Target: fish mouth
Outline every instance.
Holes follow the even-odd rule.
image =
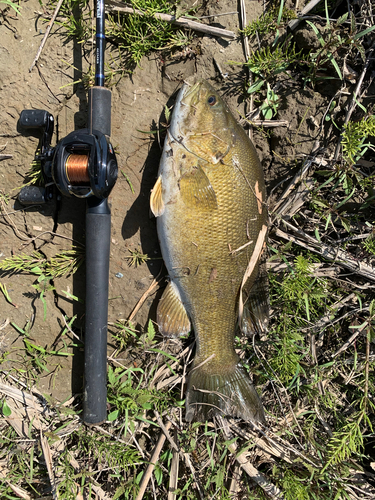
[[[197,105],[200,99],[200,88],[203,82],[199,81],[194,84],[185,83],[185,89],[183,86],[183,94],[181,98],[181,105],[186,106],[191,106],[193,107]]]
[[[170,132],[172,137],[182,145],[187,132],[186,125],[192,112],[194,113],[197,106],[200,100],[203,80],[198,80],[197,82],[193,83],[186,81],[181,88],[177,97],[170,127]]]

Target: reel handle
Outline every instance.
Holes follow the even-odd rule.
[[[90,196],[87,200],[86,223],[86,300],[84,366],[84,388],[83,421],[88,424],[99,424],[106,420],[107,412],[107,331],[110,245],[111,227],[111,214],[107,199],[100,199]]]

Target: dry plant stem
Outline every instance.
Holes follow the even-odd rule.
[[[54,22],[56,18],[60,8],[64,0],[59,0],[59,1],[56,7],[53,15],[46,29],[46,31],[43,38],[37,53],[32,64],[29,69],[30,73],[37,62],[40,56],[47,39]]]
[[[336,353],[332,354],[331,357],[334,358],[347,349],[362,332],[367,328],[368,328],[368,324],[369,320],[367,320],[360,328],[356,329],[356,330],[351,336]]]
[[[303,16],[312,10],[316,5],[320,3],[321,0],[311,0],[302,10],[300,13],[299,17]],[[300,21],[300,19],[295,19],[290,21],[288,25],[291,30],[293,30],[299,25]]]
[[[172,453],[172,459],[170,473],[169,485],[168,498],[167,500],[175,500],[177,497],[174,491],[177,489],[178,485],[179,462],[179,452],[174,449]],[[174,431],[174,440],[176,443],[178,439],[177,430],[176,428]]]
[[[349,270],[354,273],[364,277],[368,280],[375,281],[375,269],[372,267],[362,262],[355,260],[344,251],[331,247],[320,242],[283,220],[285,224],[298,234],[299,238],[286,233],[280,229],[276,229],[276,235],[288,241],[290,241],[312,252],[320,255],[325,259],[332,261],[344,268]]]
[[[154,292],[158,285],[157,279],[155,278],[148,289],[146,291],[139,300],[135,307],[134,308],[128,319],[128,321],[132,321],[135,316],[145,301],[148,297],[150,295]]]
[[[318,322],[311,326],[301,329],[302,332],[306,332],[308,333],[315,334],[319,331],[319,337],[318,342],[320,341],[324,331],[328,326],[332,326],[338,320],[332,320],[331,318],[333,311],[342,307],[348,302],[356,298],[356,295],[353,293],[341,300],[333,304],[330,309],[330,312],[321,318]],[[342,319],[342,315],[341,317],[337,319]]]
[[[155,410],[154,413],[158,423],[164,434],[168,440],[172,447],[175,451],[179,452],[179,448],[175,441],[172,438],[169,433],[168,429],[170,426],[167,429],[167,426],[165,426],[159,413]],[[171,421],[167,421],[170,423],[171,425]]]
[[[373,46],[369,51],[367,56],[366,61],[359,79],[356,86],[348,109],[346,115],[344,123],[344,127],[347,125],[358,101],[357,100],[357,96],[359,95],[360,91],[364,78],[369,66],[374,50]],[[341,147],[342,135],[341,135],[336,148],[334,156],[334,161],[337,161],[340,151]]]
[[[153,15],[156,19],[173,24],[180,27],[197,31],[210,35],[220,37],[231,39],[237,38],[234,32],[211,26],[190,20],[182,16],[177,19],[172,15],[161,13],[154,13]],[[110,5],[106,7],[106,12],[110,13],[115,12],[122,12],[126,14],[136,14],[140,16],[146,15],[145,13],[132,7],[126,6],[123,4],[114,0],[106,0]]]
[[[269,497],[276,499],[281,500],[285,498],[280,490],[272,483],[247,460],[245,452],[237,455],[237,447],[236,443],[231,443],[233,444],[228,445],[228,449],[232,454],[242,469],[248,474],[250,478],[260,486]],[[219,416],[217,419],[220,423],[226,440],[231,439],[232,435],[228,423],[224,418]]]
[[[151,457],[150,462],[142,479],[140,485],[140,489],[136,498],[136,500],[142,500],[148,484],[151,478],[153,471],[158,460],[166,439],[166,435],[163,433],[161,433],[158,440],[157,444]],[[165,427],[168,431],[172,424],[171,422],[167,422]]]
[[[244,0],[240,0],[240,10],[241,26],[242,30],[246,28],[247,22],[245,2]],[[246,63],[250,57],[250,50],[248,37],[242,33],[243,45]],[[247,66],[250,87],[253,83],[253,74]],[[250,96],[250,114],[253,110],[253,105],[254,97],[252,93]],[[251,126],[248,132],[251,141],[253,135]]]
[[[240,490],[240,485],[239,481],[241,476],[242,469],[238,463],[237,462],[234,466],[233,477],[232,477],[228,493],[231,497],[236,498]]]
[[[43,452],[44,457],[51,486],[52,490],[52,494],[53,500],[57,500],[58,498],[56,487],[55,479],[53,471],[53,466],[51,450],[48,443],[48,440],[43,434],[41,430],[40,437],[41,445]]]
[[[289,121],[285,120],[249,120],[249,123],[254,126],[270,128],[283,127],[288,127],[289,125]]]
[[[281,215],[283,214],[283,207],[279,208],[287,198],[291,192],[296,186],[300,182],[305,178],[310,167],[314,161],[314,153],[317,149],[317,145],[314,146],[309,158],[307,158],[303,164],[301,169],[295,176],[292,180],[289,185],[281,196],[279,200],[275,206],[274,206],[272,211],[272,215],[276,214]]]
[[[267,231],[267,226],[264,224],[259,234],[255,245],[254,250],[246,270],[244,275],[240,289],[239,300],[239,323],[241,323],[243,312],[244,305],[243,303],[242,290],[246,282],[251,275],[253,271],[255,266],[259,260],[260,255],[262,251]]]

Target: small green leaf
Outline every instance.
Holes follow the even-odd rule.
[[[262,79],[258,79],[248,88],[247,92],[250,94],[257,92],[264,84],[265,82],[266,81]]]
[[[6,402],[7,401],[4,401],[2,406],[2,410],[3,414],[5,417],[9,417],[12,413],[11,409],[9,407]]]
[[[119,410],[116,410],[112,411],[112,412],[108,414],[107,419],[107,420],[111,422],[116,420],[118,417],[120,412]]]
[[[375,30],[375,25],[374,25],[359,33],[354,36],[354,39],[358,39],[366,35],[374,30]]]

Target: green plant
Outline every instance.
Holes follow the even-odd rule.
[[[14,9],[17,14],[20,14],[20,8],[21,8],[17,3],[13,2],[10,0],[0,0],[0,3],[2,3],[6,5],[12,7],[10,8]]]
[[[277,113],[279,103],[279,99],[275,92],[272,90],[268,82],[267,83],[267,87],[266,100],[261,104],[260,109],[262,113],[265,120],[269,120],[273,118]]]
[[[305,77],[304,78],[305,82],[311,81],[313,84],[317,79],[317,72],[326,71],[329,62],[334,68],[338,78],[342,80],[342,72],[336,59],[340,54],[344,50],[346,59],[351,58],[355,50],[365,61],[365,50],[360,39],[375,29],[375,25],[358,33],[356,25],[355,17],[352,12],[350,16],[350,28],[343,27],[350,15],[346,13],[335,22],[330,22],[327,11],[326,16],[326,25],[320,29],[312,22],[308,20],[306,22],[311,27],[318,39],[321,46],[316,52],[310,51],[309,58],[310,63]],[[326,76],[320,74],[318,79],[333,78],[330,75]]]
[[[139,65],[142,57],[155,50],[170,50],[176,47],[183,47],[189,44],[191,40],[191,36],[180,30],[176,30],[172,25],[158,19],[153,15],[158,12],[163,13],[170,13],[171,9],[171,4],[166,0],[132,0],[131,3],[135,9],[142,11],[143,15],[131,14],[124,16],[108,16],[107,31],[107,35],[118,43],[119,49],[124,55],[125,65],[127,62],[131,65]]]
[[[68,37],[73,38],[79,43],[86,42],[92,34],[91,16],[91,12],[89,8],[89,0],[66,0],[60,8],[60,13],[66,18],[62,21],[56,21],[56,23],[64,28]]]
[[[132,266],[137,267],[144,263],[150,259],[147,254],[145,254],[141,253],[138,249],[132,250],[129,249],[130,256],[127,256],[126,259],[128,262],[129,266]]]
[[[242,31],[243,35],[250,37],[255,37],[257,33],[260,36],[270,33],[275,32],[282,21],[286,22],[297,17],[295,11],[284,8],[282,5],[278,8],[275,6],[271,7],[270,9],[265,11],[259,18],[249,23]],[[282,10],[281,14],[281,18],[279,22],[278,17],[280,14],[280,8]]]
[[[29,185],[36,185],[43,186],[44,184],[44,179],[42,169],[41,162],[37,160],[34,160],[31,164],[31,166],[25,177],[25,181],[22,185],[22,187]],[[38,154],[38,150],[37,153],[35,154]]]
[[[375,236],[373,235],[371,235],[365,239],[363,243],[363,246],[367,252],[373,255],[375,255]]]
[[[302,320],[306,317],[307,321],[311,321],[313,318],[318,316],[324,309],[324,299],[326,299],[328,293],[327,284],[327,280],[314,277],[313,272],[313,262],[301,254],[295,258],[294,267],[284,278],[280,285],[282,297],[289,308],[293,305],[294,314],[300,315]]]
[[[6,258],[0,261],[0,271],[6,271],[12,273],[29,273],[38,276],[43,275],[51,279],[58,278],[64,276],[68,276],[75,273],[84,260],[84,253],[82,249],[74,246],[73,248],[60,253],[49,259],[48,259],[39,252],[34,251],[30,254],[21,254]]]
[[[250,94],[259,90],[265,83],[269,81],[277,75],[284,72],[292,66],[306,62],[302,55],[302,51],[297,52],[294,44],[289,44],[285,42],[285,43],[281,45],[279,44],[274,47],[266,46],[255,51],[245,64],[257,77],[256,81],[246,90]]]
[[[365,141],[370,137],[375,137],[375,116],[373,115],[355,122],[349,121],[345,127],[342,136],[342,145],[344,158],[349,164],[353,164],[367,152],[369,144],[365,144]]]

